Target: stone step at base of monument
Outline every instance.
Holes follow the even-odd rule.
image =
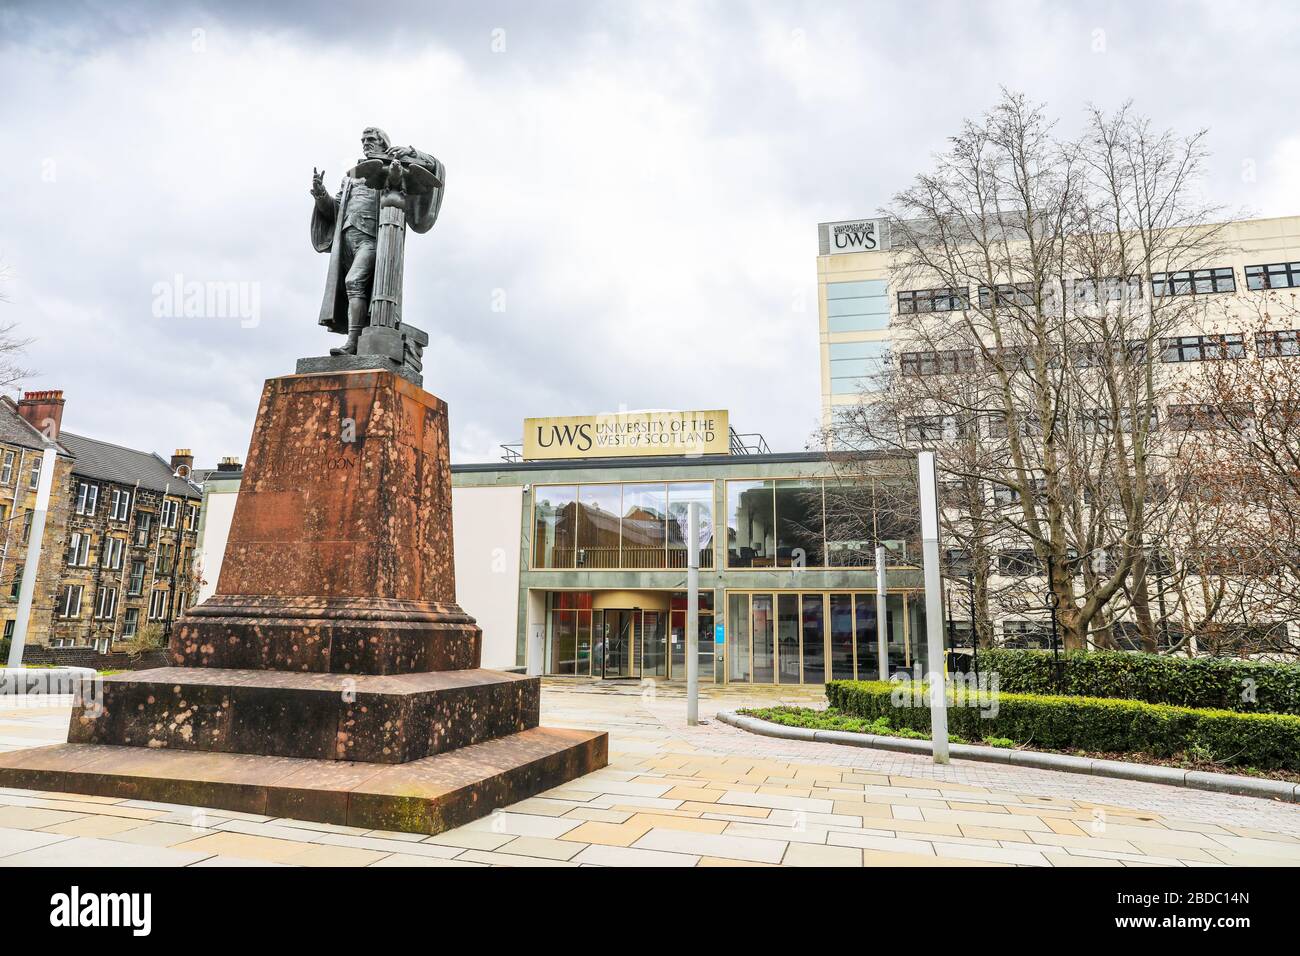
[[[62,744],[0,754],[0,787],[136,799],[374,829],[434,834],[460,825],[604,767],[608,760],[608,736],[601,732],[541,727],[397,766],[239,754],[203,753],[88,744]]]
[[[402,763],[512,734],[539,725],[540,678],[482,669],[386,675],[348,675],[220,668],[164,667],[109,676],[85,689],[70,722],[68,742],[212,752],[386,763]]]

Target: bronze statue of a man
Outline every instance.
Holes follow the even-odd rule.
[[[314,203],[310,230],[315,250],[331,254],[319,323],[334,332],[347,334],[346,345],[331,350],[331,355],[356,354],[361,333],[375,318],[373,304],[381,300],[387,307],[381,323],[390,328],[400,324],[401,283],[405,225],[423,234],[435,224],[440,209],[445,181],[445,168],[435,157],[410,147],[392,147],[387,133],[371,126],[362,132],[363,159],[345,175],[339,192],[332,199],[323,184],[324,170],[314,170],[311,191]],[[375,290],[377,270],[382,288]]]

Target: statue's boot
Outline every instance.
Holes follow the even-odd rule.
[[[335,356],[347,354],[352,355],[357,354],[360,334],[365,325],[366,313],[366,303],[364,299],[352,298],[349,301],[349,329],[346,342],[342,347],[330,349],[330,354]]]
[[[351,355],[356,355],[359,342],[360,329],[350,329],[345,343],[343,346],[330,349],[330,355],[337,356],[346,354]]]

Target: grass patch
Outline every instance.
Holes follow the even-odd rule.
[[[1199,745],[1167,755],[1140,751],[1106,751],[1064,747],[1052,748],[1018,743],[1010,738],[991,735],[973,741],[950,733],[950,742],[1006,749],[1016,749],[1162,766],[1215,773],[1228,773],[1289,782],[1300,782],[1300,772],[1277,768],[1263,768],[1245,765],[1224,765]],[[833,730],[917,740],[929,740],[931,735],[909,727],[894,727],[886,716],[867,718],[846,713],[834,707],[824,709],[790,706],[739,709],[739,714],[783,725],[818,730]]]
[[[929,740],[929,735],[911,728],[892,726],[886,717],[868,719],[845,713],[833,707],[824,709],[789,706],[740,709],[738,713],[779,724],[817,730],[833,730],[919,740]],[[964,738],[950,734],[950,741],[956,743],[967,743]]]

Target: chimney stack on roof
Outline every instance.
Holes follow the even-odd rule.
[[[64,405],[63,390],[24,391],[23,398],[16,403],[18,413],[33,427],[40,431],[47,440],[57,441],[59,436]]]
[[[217,472],[235,472],[242,471],[242,465],[238,456],[225,456],[219,462],[217,468]]]
[[[171,466],[175,475],[182,478],[188,478],[193,468],[194,457],[190,449],[177,449],[171,458]]]

